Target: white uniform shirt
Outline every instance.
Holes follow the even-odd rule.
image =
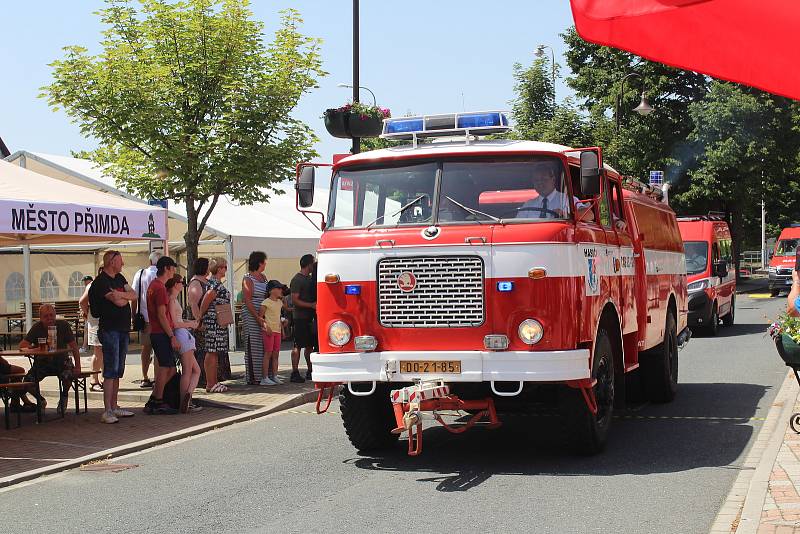
[[[569,211],[567,195],[555,189],[546,197],[540,195],[533,199],[527,201],[519,208],[516,218],[557,218],[553,213],[549,212],[540,211],[538,210],[544,208],[544,198],[548,199],[546,209],[552,211],[561,210],[566,218]],[[573,201],[581,207],[576,196]],[[534,209],[526,210],[529,207]]]
[[[149,323],[147,300],[147,291],[150,284],[156,277],[157,269],[154,265],[137,272],[133,281],[132,288],[137,294],[137,298],[140,294],[141,298],[138,307],[138,311],[143,314],[145,320]],[[139,292],[140,290],[139,284],[141,284],[141,293]]]

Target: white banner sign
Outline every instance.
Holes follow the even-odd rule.
[[[48,234],[105,237],[124,239],[142,239],[149,240],[164,239],[166,232],[166,211],[155,207],[150,210],[132,210],[104,207],[40,202],[12,201],[0,201],[0,233],[9,234]]]

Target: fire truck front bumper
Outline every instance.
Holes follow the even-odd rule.
[[[314,382],[355,382],[388,381],[409,382],[416,378],[442,379],[448,382],[480,382],[503,381],[547,382],[586,379],[590,377],[590,355],[587,349],[537,352],[519,351],[496,352],[482,351],[400,351],[312,354],[313,378]],[[461,372],[441,372],[441,368],[454,369],[456,361]],[[414,367],[418,372],[407,372]],[[430,362],[447,362],[437,365]]]

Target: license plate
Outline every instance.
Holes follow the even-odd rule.
[[[400,373],[436,373],[461,374],[461,361],[431,361],[423,360],[421,361],[400,361]]]

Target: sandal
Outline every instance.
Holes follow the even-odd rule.
[[[228,389],[225,385],[220,382],[218,382],[211,388],[206,390],[207,392],[212,393],[223,393],[227,391],[228,391]]]
[[[180,413],[184,414],[189,413],[189,407],[191,404],[191,397],[192,399],[191,393],[188,392],[183,395],[180,406]]]
[[[90,391],[97,392],[102,392],[103,388],[102,384],[98,382],[99,383],[94,383],[90,384]]]

